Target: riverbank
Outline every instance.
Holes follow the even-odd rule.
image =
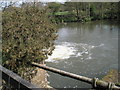
[[[50,86],[48,80],[47,81],[48,75],[48,74],[46,70],[38,68],[36,68],[37,73],[36,74],[32,79],[31,82],[35,85],[36,85],[40,88],[50,88],[54,89],[54,88]],[[44,63],[43,61],[43,65],[47,65]]]
[[[92,3],[86,2],[87,3],[83,2],[66,2],[62,4],[60,3],[59,3],[52,2],[48,4],[48,8],[52,10],[51,11],[49,14],[50,17],[52,17],[51,21],[59,23],[68,22],[86,22],[96,20],[107,20],[105,19],[113,20],[111,19],[117,20],[119,19],[120,21],[119,15],[118,13],[120,12],[118,8],[120,6],[119,3],[115,2],[114,3],[112,2],[106,2],[108,3],[102,2],[98,2],[100,3],[94,2],[90,2]]]
[[[48,83],[47,82],[47,72],[45,70],[38,68],[36,68],[37,73],[36,74],[32,79],[31,82],[35,85],[36,85],[41,88],[47,88]]]
[[[118,70],[112,69],[107,73],[108,74],[101,79],[107,82],[112,82],[116,84],[116,85],[120,85],[120,81],[119,83],[120,77],[120,72],[116,71]]]

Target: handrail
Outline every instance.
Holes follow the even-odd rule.
[[[25,80],[13,72],[7,69],[0,65],[0,71],[2,74],[2,79],[4,80],[11,85],[15,87],[12,88],[21,89],[19,90],[24,89],[27,90],[25,89],[30,90],[36,90],[36,87],[38,89],[41,87],[38,87]]]
[[[44,69],[58,74],[68,77],[81,81],[88,83],[88,84],[92,84],[93,88],[101,88],[106,89],[110,90],[108,89],[112,90],[110,89],[115,90],[120,90],[120,87],[116,86],[114,83],[108,82],[103,81],[98,79],[99,78],[92,78],[94,79],[83,76],[78,75],[68,72],[54,68],[46,66],[45,65],[32,62],[31,65],[35,66],[36,67]]]

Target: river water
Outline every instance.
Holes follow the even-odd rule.
[[[59,25],[58,35],[59,35],[57,40],[55,42],[55,50],[54,50],[52,55],[46,60],[47,65],[52,67],[67,71],[73,73],[80,75],[83,75],[91,78],[96,77],[100,79],[105,75],[106,75],[109,70],[112,69],[118,69],[118,34],[119,26],[117,22],[115,21],[92,21],[94,22],[80,23],[68,23],[65,25]],[[83,82],[79,81],[66,77],[61,76],[50,72],[48,72],[49,75],[48,80],[50,83],[50,85],[56,88],[82,88],[91,87],[91,85],[89,85]]]

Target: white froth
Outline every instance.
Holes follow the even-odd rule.
[[[51,56],[48,56],[48,59],[46,61],[48,62],[58,60],[67,59],[71,57],[69,56],[75,55],[76,50],[75,49],[75,48],[71,46],[71,47],[66,44],[62,45],[56,45],[54,50]]]
[[[104,45],[105,44],[101,44],[97,46],[90,45],[82,43],[74,43],[64,42],[60,45],[56,45],[54,50],[53,51],[52,55],[47,57],[49,58],[44,61],[49,62],[58,62],[60,60],[67,59],[71,57],[81,57],[81,59],[92,59],[91,54],[91,49],[98,47],[100,47]],[[80,49],[82,50],[79,50]]]

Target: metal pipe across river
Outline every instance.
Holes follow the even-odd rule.
[[[45,69],[45,70],[53,72],[61,75],[64,76],[72,78],[78,80],[91,84],[92,84],[93,88],[102,88],[116,90],[120,90],[120,87],[116,86],[114,83],[110,83],[109,81],[109,83],[98,79],[99,78],[90,78],[83,76],[78,75],[68,72],[54,68],[50,67],[40,64],[32,62],[32,65],[39,68]]]

